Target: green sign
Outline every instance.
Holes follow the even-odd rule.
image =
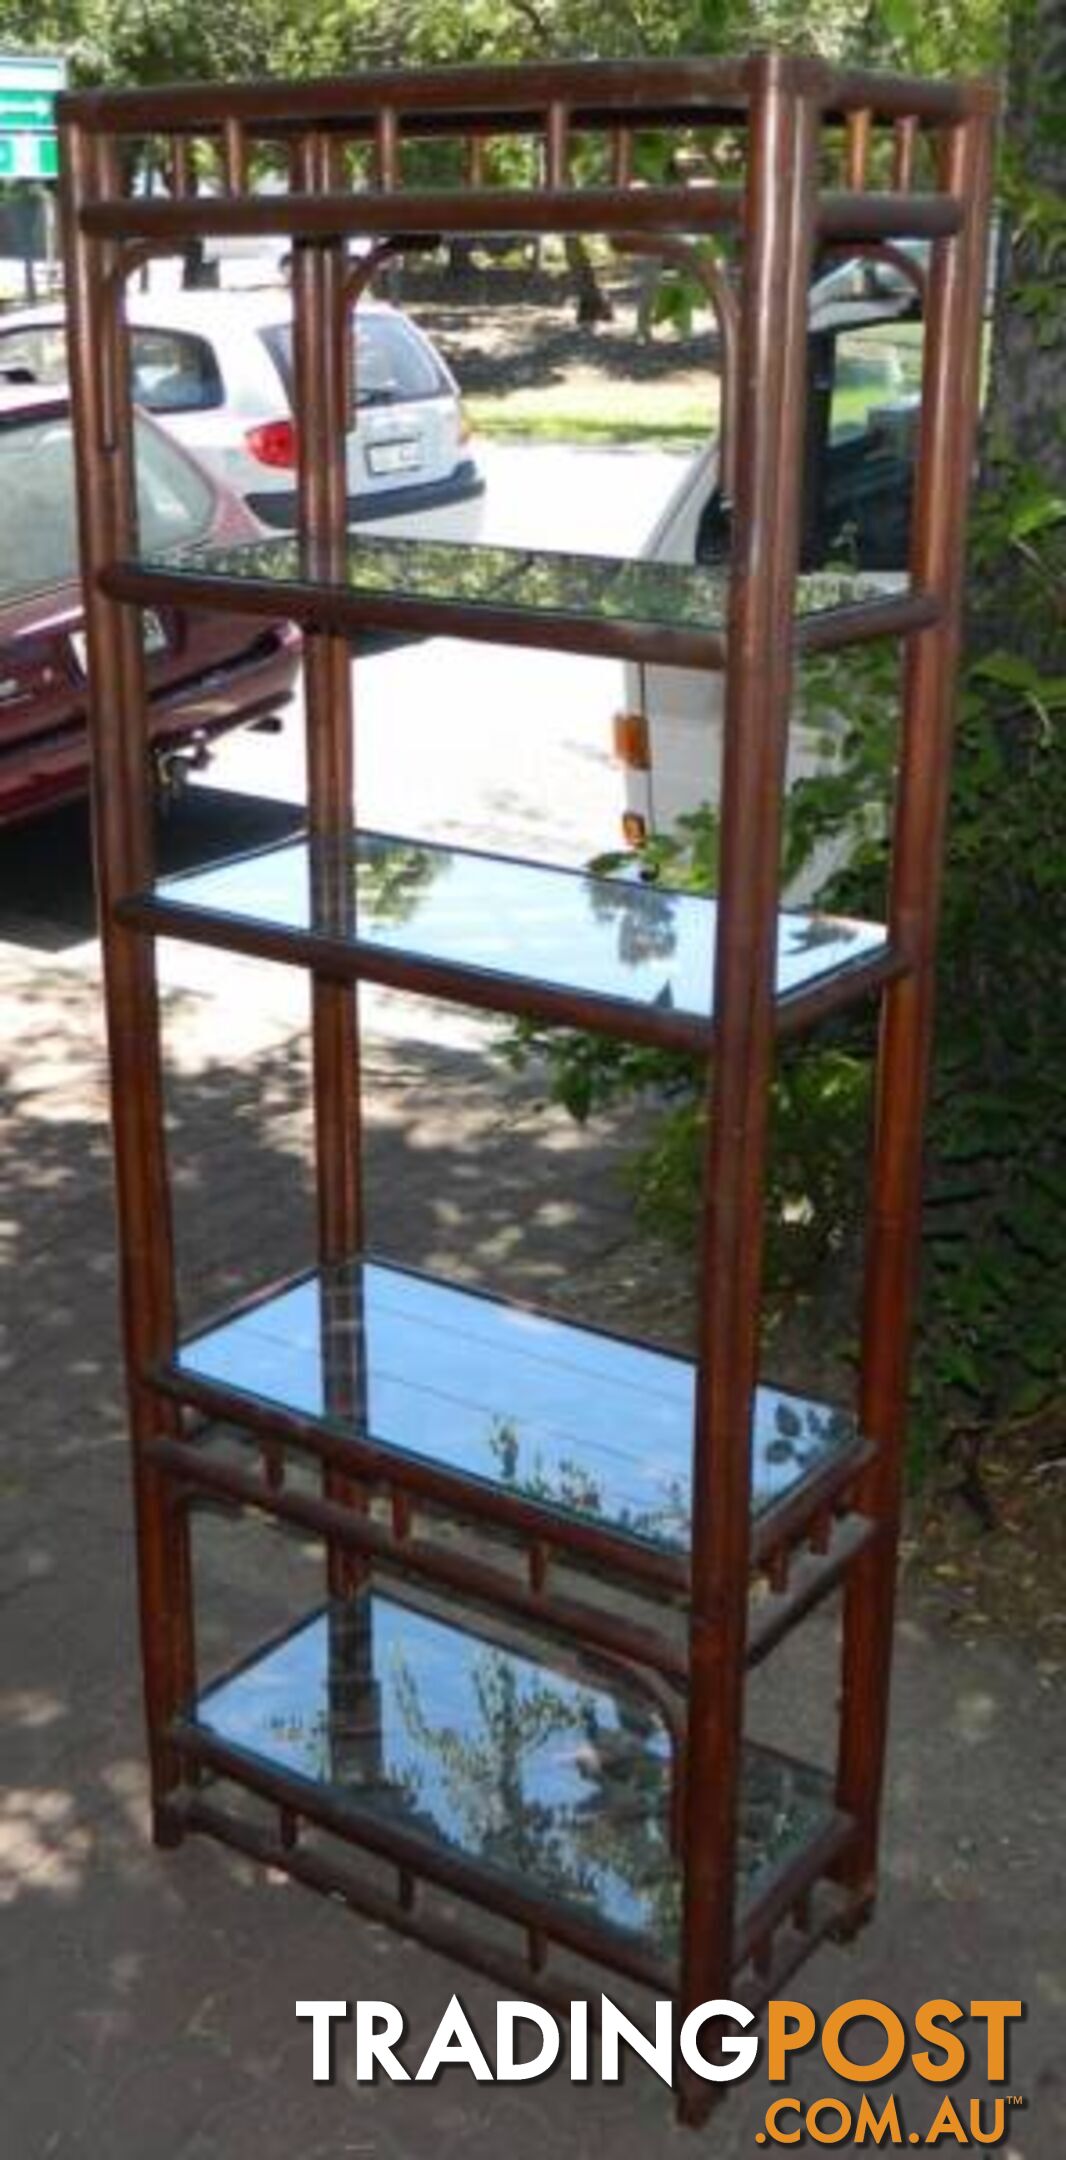
[[[55,112],[56,95],[65,85],[67,72],[66,61],[59,55],[0,52],[0,180],[54,180],[58,175],[58,151]]]
[[[59,170],[58,145],[55,135],[0,135],[0,179],[55,179]]]
[[[55,94],[43,89],[20,86],[0,86],[0,134],[5,135],[21,131],[55,131]]]

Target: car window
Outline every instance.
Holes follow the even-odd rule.
[[[830,424],[832,441],[837,441],[869,425],[872,412],[895,410],[920,394],[921,378],[922,329],[919,322],[890,321],[837,335]]]
[[[145,552],[189,544],[203,537],[213,522],[216,493],[207,475],[169,441],[160,429],[135,422],[138,532],[139,545]]]
[[[866,571],[901,571],[908,560],[914,466],[921,395],[922,327],[919,321],[889,321],[842,333],[836,339],[828,435],[811,525],[812,567],[842,560]]]
[[[356,316],[354,363],[357,409],[419,400],[448,394],[451,386],[432,352],[400,317],[377,314]],[[293,334],[290,322],[264,328],[260,334],[275,364],[291,405],[293,398]]]
[[[214,350],[206,340],[193,334],[163,329],[134,327],[130,334],[132,395],[152,413],[162,414],[207,410],[221,406],[224,400],[222,380]]]
[[[259,335],[280,379],[286,401],[292,407],[294,399],[293,332],[291,323],[280,323],[261,327]]]
[[[431,353],[401,320],[387,316],[369,316],[356,320],[356,405],[404,402],[440,395],[448,386]]]
[[[134,399],[155,414],[214,409],[224,402],[224,390],[216,357],[209,342],[191,333],[135,327],[131,329],[131,382]],[[67,378],[66,332],[63,324],[0,331],[0,373],[8,379],[47,386],[65,385]]]
[[[0,425],[0,496],[8,512],[0,524],[0,604],[79,579],[71,422],[65,415],[12,421]],[[159,549],[203,538],[211,522],[215,495],[207,479],[155,429],[136,425],[138,511],[141,547]]]
[[[826,401],[815,424],[814,440],[821,443],[820,457],[804,471],[801,568],[812,571],[839,564],[865,572],[900,572],[907,568],[921,387],[922,329],[920,322],[888,320],[828,337],[812,338],[812,398]],[[709,566],[727,563],[731,544],[730,509],[716,490],[704,506],[697,531],[696,560]]]
[[[0,373],[9,380],[50,386],[65,384],[67,379],[66,334],[63,324],[20,327],[6,331],[0,328]]]

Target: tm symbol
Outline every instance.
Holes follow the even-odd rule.
[[[1026,2104],[1024,2096],[1015,2094],[1007,2097],[1007,2105],[1016,2108],[1022,2108]]]

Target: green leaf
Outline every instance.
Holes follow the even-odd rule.
[[[1066,498],[1050,493],[1043,493],[1024,503],[1014,512],[1008,528],[1009,538],[1013,541],[1030,538],[1035,534],[1046,531],[1066,520]]]

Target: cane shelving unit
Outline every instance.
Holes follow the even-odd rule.
[[[566,1951],[674,1997],[683,2011],[717,1996],[763,2001],[821,1934],[858,1925],[874,1892],[939,877],[959,628],[963,529],[977,400],[993,99],[987,88],[870,76],[764,55],[749,59],[382,73],[326,82],[85,93],[62,100],[68,287],[95,751],[95,830],[106,971],[154,1827],[162,1845],[205,1830],[511,1983],[559,1998]],[[343,440],[351,390],[348,311],[383,257],[440,235],[587,232],[698,264],[718,309],[729,416],[731,556],[719,570],[371,537],[349,532]],[[356,983],[362,980],[707,1056],[709,1098],[698,1356],[684,1359],[384,1263],[363,1246]],[[352,633],[370,628],[435,633],[725,671],[721,878],[715,902],[360,830],[353,817]],[[162,934],[289,963],[310,974],[318,1210],[317,1264],[188,1333],[177,1313],[154,955]],[[151,558],[137,549],[123,289],[145,258],[205,236],[283,233],[292,237],[299,465],[296,534]],[[880,1050],[856,1415],[762,1386],[756,1370],[768,1092],[776,1039],[860,1000],[880,1002]],[[180,604],[294,618],[304,626],[309,780],[306,833],[255,855],[164,878],[154,868],[139,609]],[[800,570],[807,292],[816,260],[862,249],[906,264],[903,239],[928,241],[922,400],[909,573],[901,588],[872,592]],[[795,658],[877,637],[902,641],[900,751],[890,893],[881,924],[782,911],[779,825]],[[189,1514],[217,1500],[313,1534],[325,1549],[324,1605],[210,1687],[196,1677]],[[744,1743],[745,1674],[837,1584],[845,1596],[836,1775]],[[647,132],[702,150],[669,185],[637,184],[640,139]],[[492,144],[513,135],[538,144],[536,185],[494,185]],[[419,185],[419,146],[449,141],[463,184]],[[138,195],[130,177],[146,147],[170,175],[166,199]],[[220,195],[198,197],[191,174],[206,145],[224,179]],[[376,903],[381,875],[407,884],[402,920]],[[290,174],[286,193],[256,194],[264,159]]]

